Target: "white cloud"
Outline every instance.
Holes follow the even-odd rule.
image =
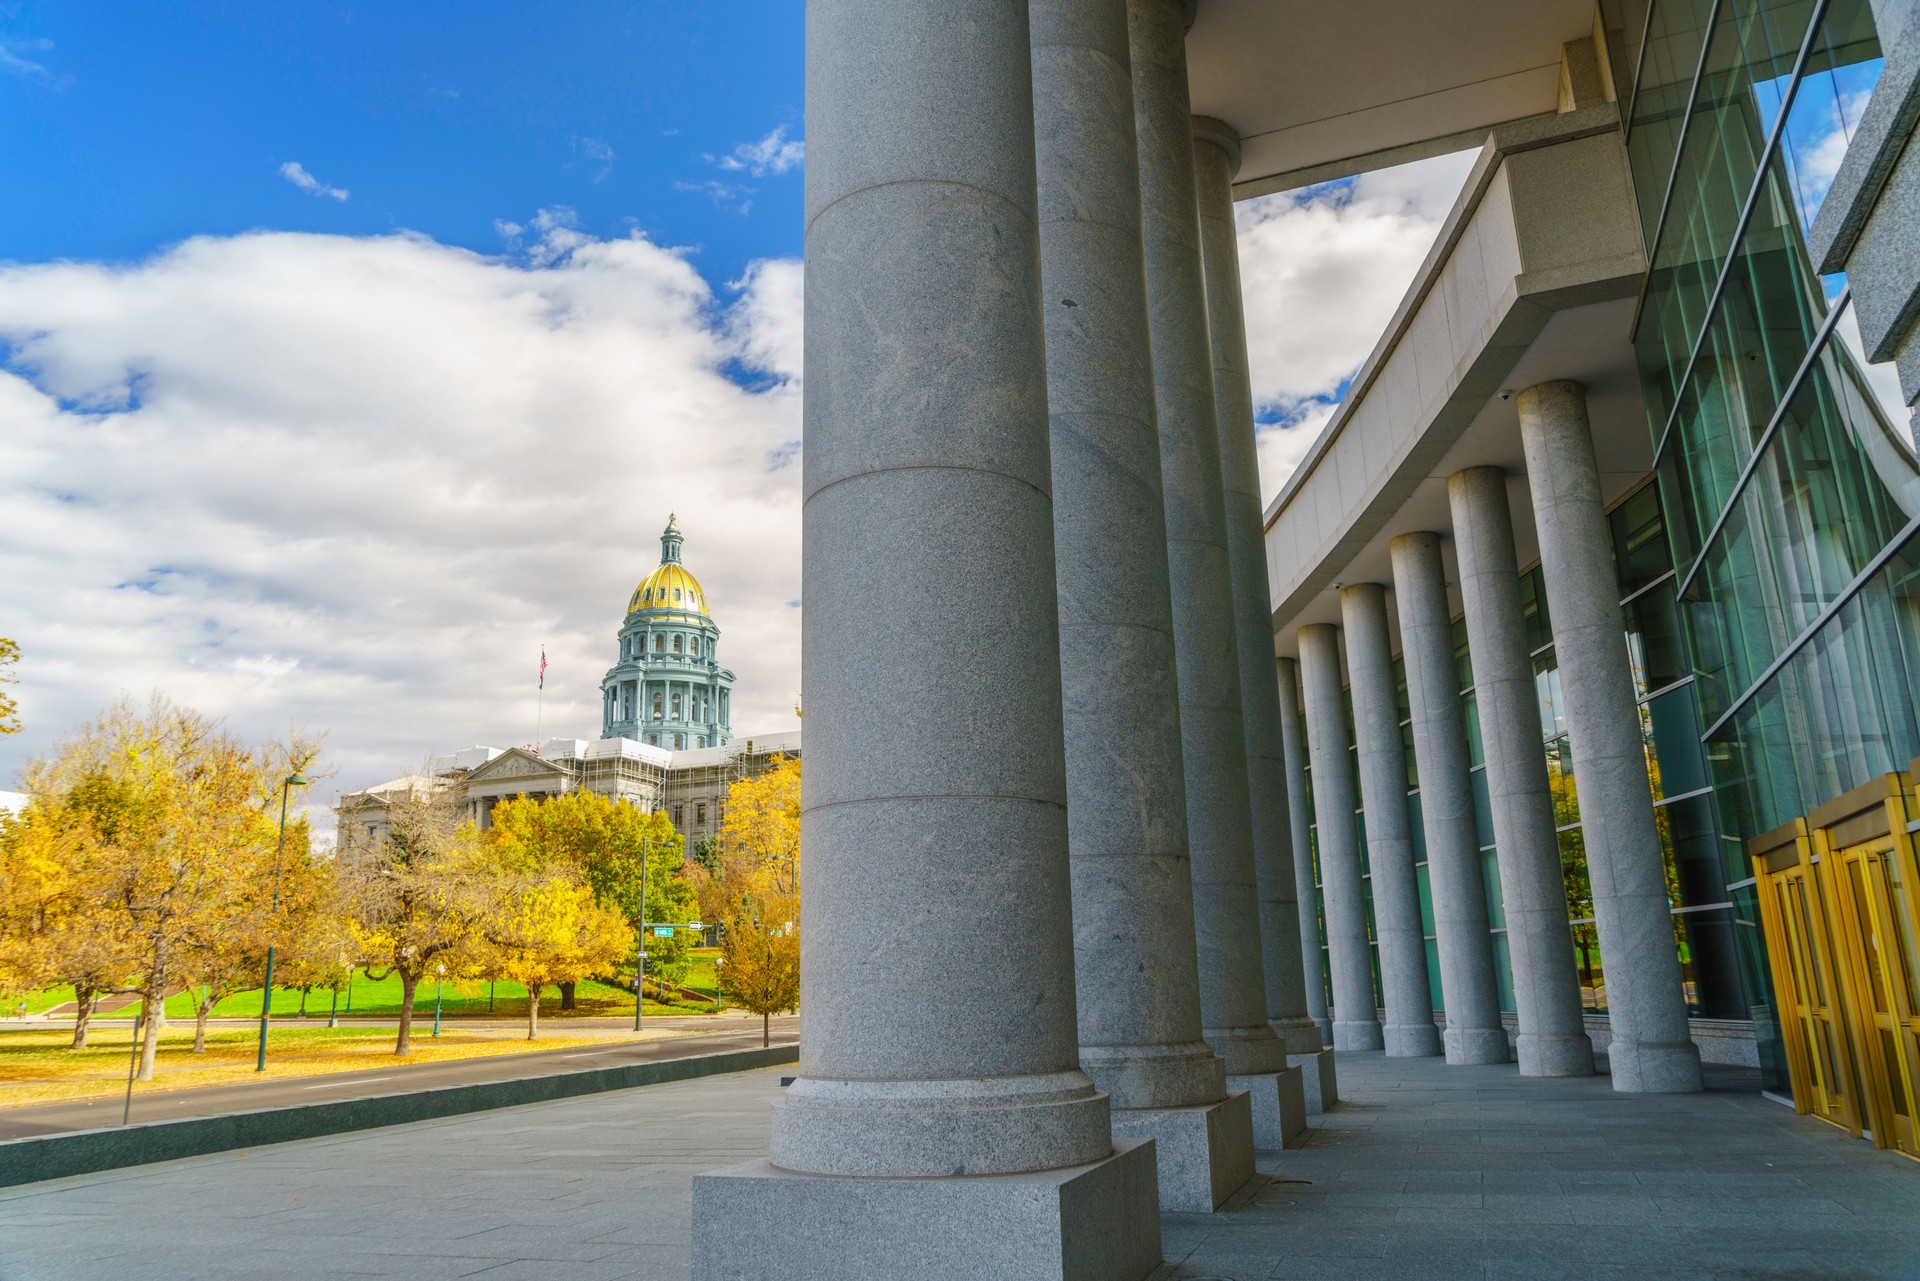
[[[729,183],[718,180],[709,180],[701,182],[675,181],[674,190],[685,193],[706,195],[717,208],[732,210],[744,216],[750,213],[755,188],[741,184]]]
[[[1236,209],[1253,390],[1261,419],[1260,450],[1263,501],[1270,502],[1328,421],[1342,388],[1381,336],[1459,192],[1478,152],[1465,152],[1362,175],[1357,178],[1243,202]]]
[[[780,124],[758,141],[739,144],[728,154],[713,161],[722,169],[732,171],[745,171],[756,177],[762,177],[769,173],[780,174],[798,167],[804,162],[804,141],[785,137],[786,126]]]
[[[0,40],[0,72],[22,79],[61,89],[67,88],[70,77],[56,77],[46,66],[27,55],[26,50],[38,54],[53,48],[52,42],[44,39]]]
[[[614,168],[615,154],[611,146],[603,141],[587,137],[578,137],[573,140],[574,148],[595,168],[589,180],[596,184],[605,182]]]
[[[789,728],[799,672],[799,264],[764,262],[717,296],[682,254],[642,239],[593,240],[556,211],[530,220],[534,242],[508,259],[488,258],[410,234],[368,238],[272,233],[197,238],[131,266],[67,263],[0,266],[0,632],[20,641],[23,736],[0,741],[0,786],[23,759],[120,694],[162,689],[258,738],[294,724],[328,728],[342,788],[412,770],[429,752],[534,737],[537,655],[546,646],[545,735],[598,735],[601,679],[629,591],[658,560],[658,531],[674,510],[723,630],[722,658],[738,672],[733,723],[743,733]]]
[[[347,190],[322,183],[298,162],[288,161],[279,167],[280,175],[294,186],[316,197],[342,202],[348,200],[350,194]]]

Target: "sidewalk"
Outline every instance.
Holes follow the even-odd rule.
[[[1254,1189],[1230,1213],[1164,1218],[1167,1276],[1240,1281],[1391,1278],[1395,1281],[1693,1278],[1896,1278],[1920,1276],[1920,1164],[1881,1151],[1742,1089],[1690,1096],[1616,1096],[1605,1079],[1523,1082],[1511,1067],[1465,1068],[1361,1054],[1340,1056],[1348,1103],[1321,1118],[1308,1147],[1262,1159],[1262,1169],[1285,1180]],[[8,1281],[186,1281],[190,1278],[485,1277],[492,1281],[683,1281],[689,1275],[690,1181],[696,1172],[765,1155],[768,1103],[779,1093],[777,1068],[63,1180],[0,1192],[0,1277]]]

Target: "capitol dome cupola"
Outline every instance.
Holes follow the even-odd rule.
[[[620,659],[603,680],[603,738],[624,737],[674,751],[724,745],[730,738],[730,692],[734,673],[717,665],[718,627],[710,614],[704,588],[682,562],[683,536],[673,515],[661,535],[661,562],[633,591],[619,635]]]

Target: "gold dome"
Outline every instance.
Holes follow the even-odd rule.
[[[628,614],[643,610],[662,610],[709,617],[703,590],[695,577],[680,564],[661,564],[636,589],[629,602]]]

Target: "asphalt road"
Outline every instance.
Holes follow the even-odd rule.
[[[446,1086],[524,1078],[707,1055],[761,1046],[761,1029],[757,1019],[658,1040],[613,1042],[603,1047],[582,1046],[418,1065],[393,1065],[360,1071],[136,1094],[131,1112],[134,1123],[221,1115],[316,1102],[380,1096]],[[121,1122],[123,1096],[115,1096],[0,1109],[0,1140],[115,1126]],[[798,1017],[784,1016],[771,1021],[774,1045],[797,1041]]]

